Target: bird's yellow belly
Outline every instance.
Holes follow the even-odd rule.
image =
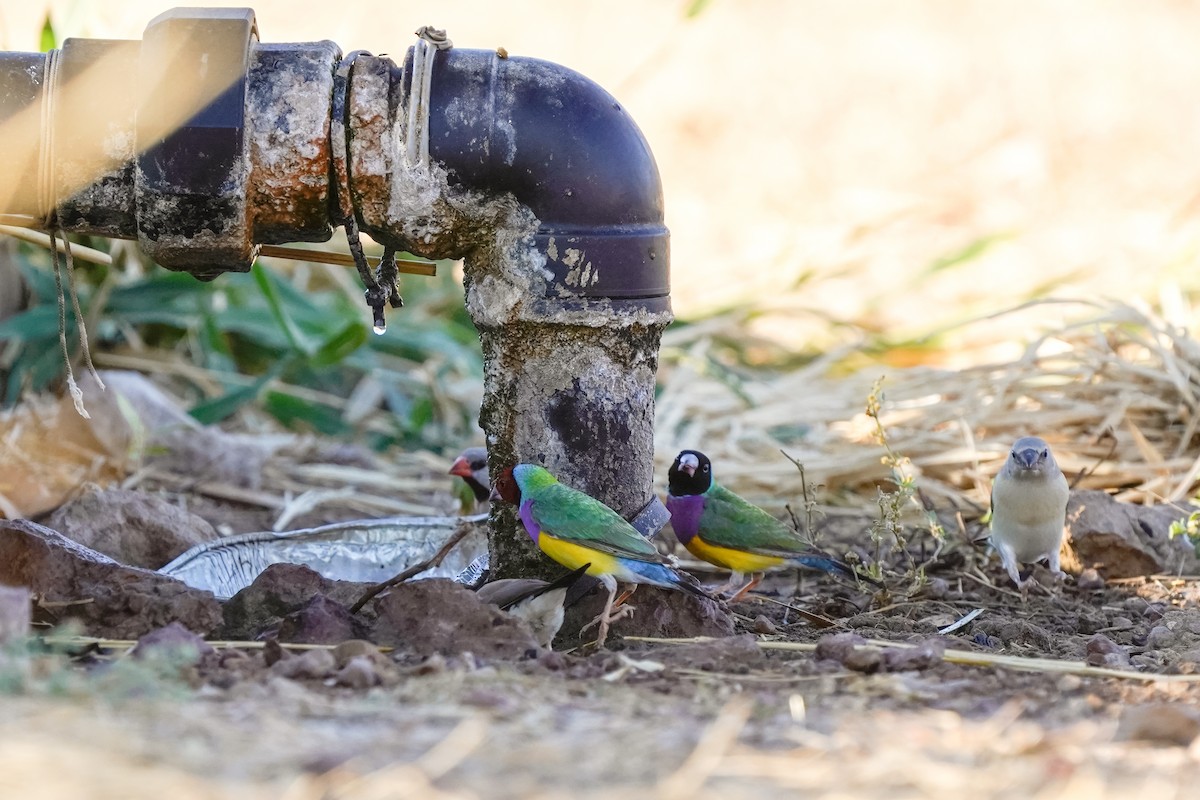
[[[685,546],[693,555],[705,561],[735,572],[744,573],[760,572],[780,565],[785,562],[782,558],[751,553],[709,544],[702,541],[700,536],[695,536]]]
[[[571,542],[558,539],[542,531],[538,538],[538,546],[545,554],[558,563],[572,570],[580,568],[585,564],[591,565],[586,571],[587,575],[599,576],[608,575],[619,572],[617,560],[614,556]]]

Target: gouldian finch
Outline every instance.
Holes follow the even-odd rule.
[[[1058,577],[1062,577],[1059,552],[1063,541],[1066,510],[1069,497],[1069,485],[1045,441],[1036,437],[1022,437],[1015,442],[1005,463],[994,480],[991,495],[991,542],[1001,556],[1002,562],[1010,577],[1024,594],[1029,583],[1021,579],[1019,568],[1020,563],[1034,563],[1045,558],[1051,571]]]
[[[502,579],[490,582],[479,588],[476,593],[480,601],[498,606],[503,610],[526,621],[541,645],[549,649],[563,622],[564,616],[564,607],[567,603],[568,590],[585,574],[589,563],[553,581],[525,578]]]
[[[527,532],[542,552],[571,570],[587,565],[586,574],[597,577],[609,592],[603,613],[594,621],[599,624],[597,646],[603,646],[612,622],[622,617],[628,608],[614,615],[613,608],[618,580],[635,585],[644,584],[683,591],[709,598],[693,577],[672,567],[653,545],[616,512],[594,498],[562,484],[544,468],[531,464],[518,464],[504,472],[496,482],[493,494],[510,503],[518,504],[518,514]]]
[[[760,582],[764,570],[786,566],[810,568],[851,577],[858,577],[851,567],[813,548],[788,526],[714,481],[711,461],[703,453],[693,450],[684,450],[677,456],[668,473],[668,498],[666,504],[672,515],[671,524],[678,540],[696,557],[731,571],[730,587],[739,583],[745,573],[753,573],[752,579],[733,594],[732,599],[739,598]]]
[[[463,451],[452,464],[448,474],[460,477],[471,490],[477,504],[483,502],[489,498],[490,492],[490,484],[487,460],[487,450],[482,447],[471,447]]]

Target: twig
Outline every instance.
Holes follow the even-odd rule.
[[[55,242],[56,248],[59,252],[65,252],[69,249],[75,258],[104,266],[110,266],[114,263],[110,254],[78,244],[69,242],[64,239]],[[0,225],[0,233],[49,249],[51,245],[51,237],[47,234],[36,230],[6,225]]]
[[[411,566],[389,580],[380,583],[367,590],[350,609],[350,614],[357,614],[367,602],[382,592],[411,578],[433,567],[438,566],[454,547],[460,543],[474,529],[469,525],[460,525],[437,552],[428,559]]]
[[[761,600],[779,605],[795,612],[804,619],[815,627],[821,629],[839,627],[845,627],[840,622],[809,611],[804,610],[789,603],[759,594],[752,595]]]
[[[353,267],[355,263],[352,257],[346,254],[272,245],[262,245],[259,252],[261,256],[342,266]],[[436,276],[436,263],[406,259],[396,259],[397,271],[401,273],[426,276]],[[379,257],[367,256],[368,264],[373,267],[379,265]]]
[[[51,645],[71,647],[93,646],[115,649],[119,648],[130,649],[137,644],[137,640],[106,639],[101,637],[48,635],[42,638],[45,643]],[[267,645],[267,641],[210,640],[206,640],[207,644],[216,649],[262,649]],[[333,650],[339,645],[278,642],[279,646],[287,650],[305,651],[310,650]],[[392,651],[394,647],[381,645],[377,648],[384,653]]]
[[[1106,431],[1101,437],[1110,439],[1110,447],[1108,452],[1099,457],[1092,466],[1081,468],[1069,485],[1069,489],[1074,489],[1086,478],[1093,474],[1102,464],[1111,459],[1116,450],[1119,441],[1110,432]]]
[[[1056,674],[1074,674],[1084,677],[1115,678],[1153,683],[1189,683],[1200,682],[1200,674],[1167,674],[1145,673],[1090,666],[1083,662],[973,652],[953,649],[947,649],[942,656],[944,662],[972,666],[1008,667],[1015,670]],[[793,652],[815,652],[817,644],[788,642],[766,641],[760,639],[756,642],[760,649]],[[698,644],[714,641],[714,637],[668,638],[626,636],[624,640],[666,644]],[[920,646],[913,643],[876,640],[867,640],[863,646],[882,648],[900,648],[909,649]]]

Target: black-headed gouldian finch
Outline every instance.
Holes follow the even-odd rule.
[[[1015,442],[1006,461],[994,480],[991,495],[991,542],[999,553],[1004,567],[1013,581],[1025,593],[1029,582],[1021,578],[1019,564],[1034,563],[1045,558],[1051,571],[1058,577],[1065,576],[1060,567],[1060,550],[1064,535],[1066,510],[1069,497],[1069,485],[1045,441],[1036,437],[1022,437]]]
[[[553,581],[528,578],[513,578],[496,580],[483,585],[475,593],[482,602],[492,604],[525,621],[530,627],[539,643],[549,649],[564,620],[564,607],[567,603],[568,591],[585,573],[589,564],[567,573]]]
[[[618,581],[636,585],[645,584],[687,592],[709,598],[693,577],[672,567],[653,545],[616,512],[596,499],[562,484],[548,470],[536,465],[523,463],[506,470],[496,481],[493,495],[518,506],[518,514],[527,532],[542,552],[572,570],[587,565],[586,574],[598,577],[609,593],[604,610],[594,622],[599,624],[597,646],[603,646],[611,623],[629,611],[627,607],[614,614],[613,608]]]
[[[793,529],[714,481],[711,460],[698,450],[684,450],[677,456],[668,473],[668,497],[666,504],[672,515],[671,525],[679,542],[696,557],[731,571],[730,586],[740,583],[744,574],[751,573],[753,578],[733,594],[732,599],[739,598],[757,584],[766,570],[779,567],[805,567],[853,578],[859,578],[851,567],[809,545]]]

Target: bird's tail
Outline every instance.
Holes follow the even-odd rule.
[[[851,566],[829,555],[818,552],[814,552],[788,558],[788,563],[794,566],[806,567],[834,575],[838,575],[855,580],[862,580],[877,587],[882,586],[880,582],[855,571]]]
[[[645,579],[646,583],[664,588],[680,590],[703,598],[713,599],[696,578],[684,571],[663,563],[651,562],[639,562],[628,566]]]

